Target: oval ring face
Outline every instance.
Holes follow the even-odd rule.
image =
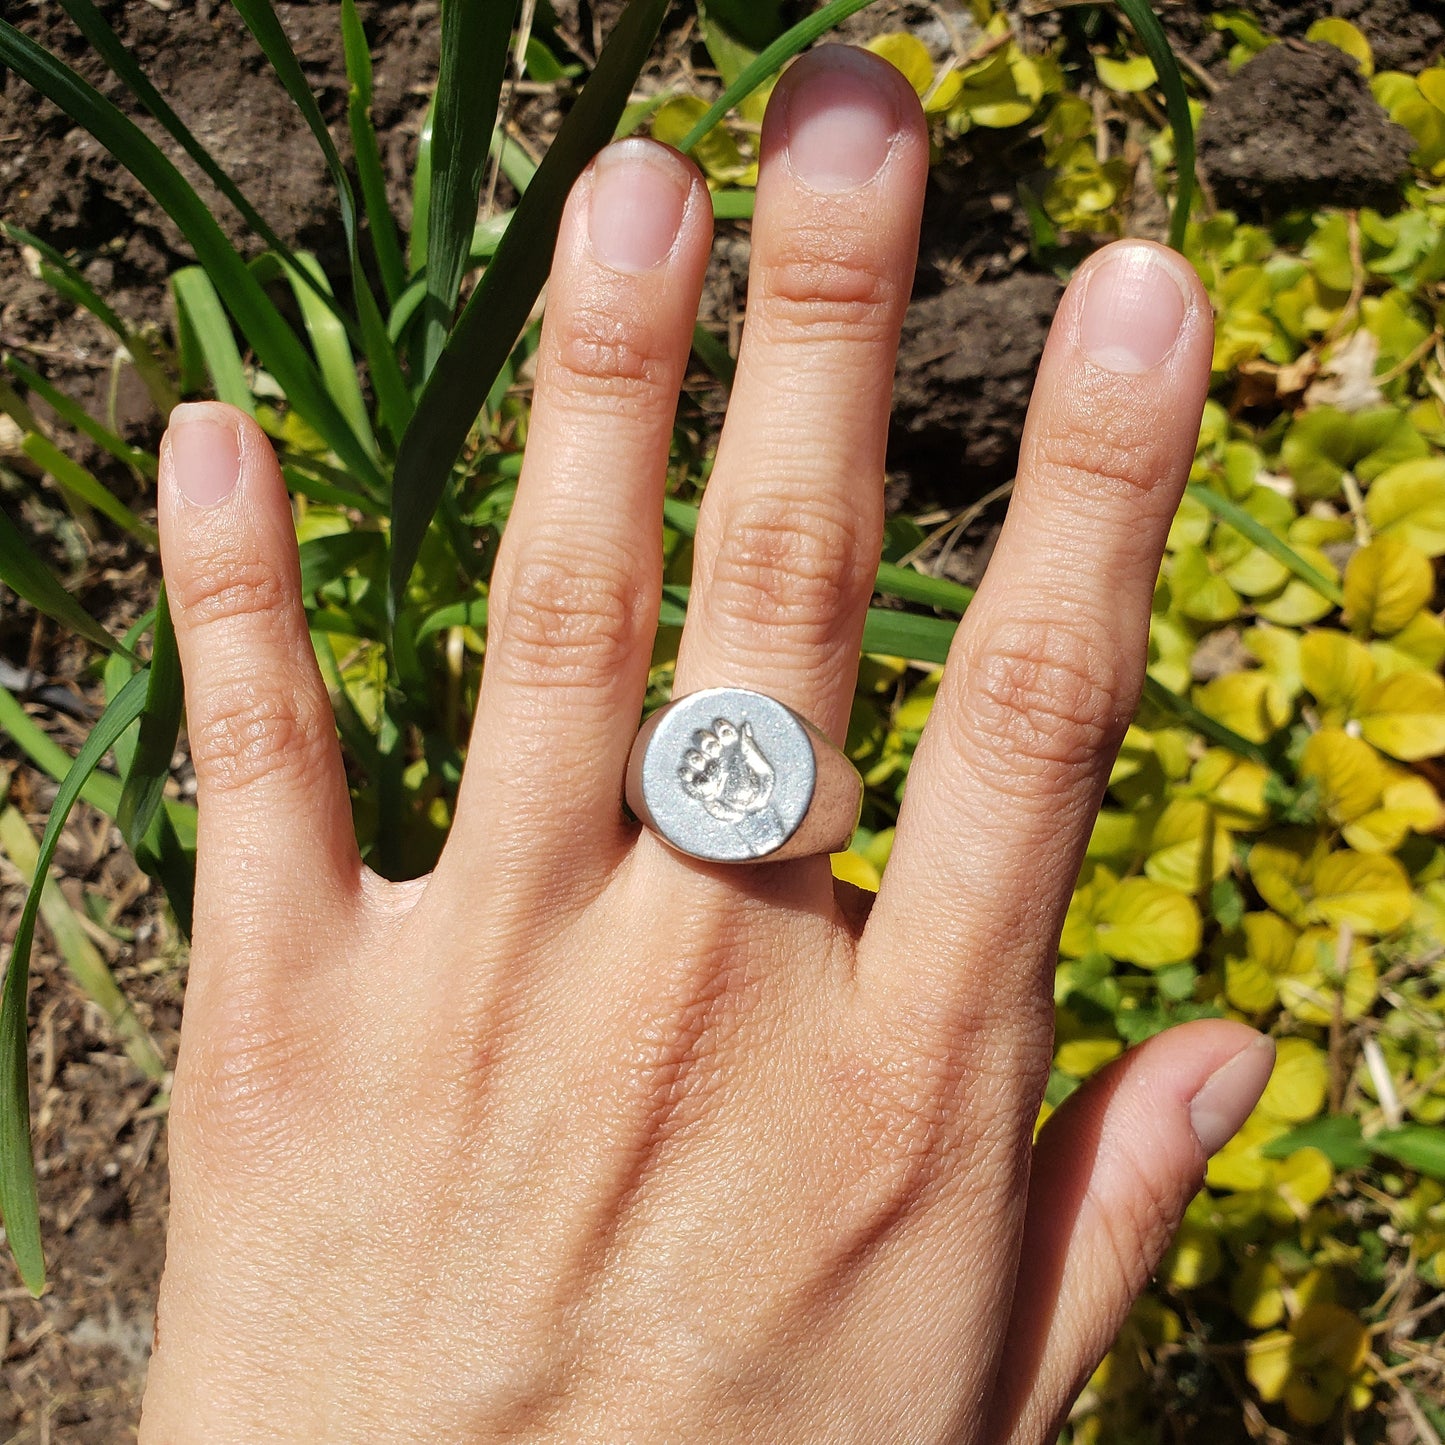
[[[817,769],[812,740],[802,722],[785,706],[766,695],[742,689],[716,688],[693,693],[671,704],[646,743],[640,782],[653,827],[677,850],[709,861],[736,862],[768,857],[791,837],[805,818],[814,795]]]

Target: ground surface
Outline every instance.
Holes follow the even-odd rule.
[[[52,1286],[42,1302],[0,1286],[0,1441],[90,1445],[133,1439],[163,1248],[166,1190],[164,1091],[146,1083],[41,936],[31,1001],[36,1139]],[[890,505],[954,515],[1011,475],[1032,375],[1061,284],[1032,266],[1016,178],[1037,163],[1025,140],[1012,153],[985,142],[934,173],[916,297],[905,335],[897,397]],[[330,258],[340,243],[319,158],[229,6],[216,0],[109,0],[101,6],[164,90],[288,240]],[[178,234],[138,188],[54,109],[0,73],[0,213],[85,258],[87,276],[131,322],[165,322],[164,276],[188,259]],[[173,1061],[184,981],[184,954],[156,899],[102,818],[79,808],[58,860],[69,898],[97,919],[92,932],[161,1051]],[[109,408],[135,441],[154,442],[160,425],[135,377],[115,368],[103,332],[30,275],[17,248],[0,244],[0,342],[97,410]],[[408,170],[435,62],[437,6],[360,0],[376,58],[376,111],[398,211],[406,218]],[[0,600],[0,667],[42,674],[32,713],[69,750],[77,748],[97,697],[81,651],[5,593]],[[94,613],[120,632],[148,606],[155,580],[149,559],[121,547],[99,552],[57,520],[0,489],[0,505],[26,517]],[[1253,5],[1281,33],[1300,34],[1317,14],[1346,13],[1368,32],[1384,65],[1419,65],[1445,38],[1437,0],[1355,0]],[[333,3],[277,6],[330,121],[342,119],[346,95]],[[63,55],[108,93],[119,94],[53,3],[7,0],[4,15]],[[736,335],[748,251],[745,225],[723,233],[708,293],[709,320]],[[1225,84],[1224,48],[1199,4],[1164,4],[1166,21],[1199,70]],[[962,0],[925,5],[884,1],[852,22],[854,38],[882,29],[969,23]],[[39,832],[55,788],[31,769],[11,767],[0,745],[0,788]],[[684,17],[671,21],[649,83],[682,83],[703,60]],[[1295,118],[1297,172],[1314,177],[1335,146],[1337,118],[1323,106],[1317,120]],[[980,507],[952,552],[951,571],[975,576],[996,531],[998,508]],[[618,5],[557,5],[579,52],[592,52]],[[558,117],[554,98],[532,96],[518,107],[523,142],[543,146]],[[0,864],[0,944],[9,940],[24,895],[16,875]],[[1256,86],[1235,129],[1283,122]],[[1019,19],[1039,39],[1059,32],[1059,17],[1026,4]],[[1135,230],[1157,234],[1159,209],[1140,206]],[[1235,165],[1238,185],[1251,184],[1249,157]]]

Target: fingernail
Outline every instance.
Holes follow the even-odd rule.
[[[210,507],[225,501],[236,488],[241,471],[241,444],[238,429],[230,416],[208,404],[179,405],[171,412],[166,439],[170,468],[181,495],[195,506]]]
[[[1139,373],[1156,367],[1174,348],[1185,318],[1188,303],[1180,282],[1161,253],[1146,245],[1122,246],[1087,278],[1077,336],[1085,352],[1097,365],[1117,373]]]
[[[895,93],[883,61],[843,46],[832,46],[816,51],[800,62],[784,93],[787,155],[794,174],[813,190],[836,194],[863,186],[879,172],[890,150],[900,122]]]
[[[594,163],[589,206],[589,235],[594,253],[603,264],[623,273],[640,274],[653,269],[670,255],[680,229],[691,184],[691,175],[681,161],[664,146],[642,139],[628,139],[602,149]]]
[[[1274,1064],[1275,1046],[1272,1038],[1261,1035],[1226,1062],[1209,1077],[1190,1103],[1191,1127],[1206,1155],[1213,1155],[1235,1135],[1257,1103],[1269,1079]]]

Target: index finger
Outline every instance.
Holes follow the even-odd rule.
[[[1192,461],[1209,375],[1213,328],[1207,295],[1187,261],[1162,246],[1132,240],[1108,247],[1082,266],[1060,304],[1034,390],[1011,507],[988,572],[960,629],[910,776],[888,872],[862,942],[860,982],[914,1021],[930,1021],[950,1036],[978,1030],[1004,1047],[1046,1038],[1056,941],[1115,753],[1136,707],[1144,673],[1151,602],[1166,535]]]

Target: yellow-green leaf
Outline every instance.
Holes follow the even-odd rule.
[[[1146,878],[1129,878],[1120,883],[1105,897],[1096,926],[1099,948],[1110,957],[1151,969],[1192,957],[1198,951],[1202,924],[1197,907],[1186,893]]]
[[[1445,621],[1428,610],[1422,609],[1389,639],[1377,639],[1370,644],[1370,653],[1376,664],[1378,675],[1385,676],[1398,671],[1419,670],[1434,672],[1445,662]]]
[[[911,33],[896,32],[878,36],[868,42],[867,48],[891,63],[901,72],[921,98],[928,92],[934,82],[935,68],[927,47]]]
[[[1328,16],[1315,21],[1305,33],[1306,40],[1324,43],[1336,47],[1356,60],[1362,75],[1368,78],[1374,74],[1373,53],[1368,40],[1360,30],[1348,21],[1338,17]]]
[[[1176,606],[1185,616],[1204,622],[1222,622],[1237,616],[1241,606],[1239,598],[1232,587],[1214,571],[1204,550],[1197,546],[1184,546],[1176,554],[1168,572]]]
[[[1119,1039],[1110,1037],[1096,1037],[1071,1040],[1058,1045],[1055,1056],[1055,1066],[1062,1072],[1078,1079],[1088,1078],[1105,1064],[1122,1054],[1123,1044]]]
[[[1110,90],[1126,93],[1138,93],[1149,89],[1157,83],[1158,78],[1154,63],[1146,56],[1134,56],[1120,60],[1101,55],[1095,57],[1095,68],[1100,82]]]
[[[1196,687],[1192,701],[1200,710],[1252,742],[1264,743],[1289,721],[1293,709],[1282,699],[1279,690],[1266,673],[1256,671],[1229,674]]]
[[[1398,633],[1430,600],[1434,586],[1433,568],[1425,554],[1397,536],[1385,534],[1353,553],[1346,567],[1344,586],[1346,618],[1354,630],[1378,635]]]
[[[1374,664],[1366,647],[1355,639],[1331,631],[1310,631],[1303,637],[1300,647],[1300,667],[1303,684],[1330,717],[1338,720],[1351,715],[1374,678]]]
[[[1335,1019],[1337,1010],[1350,1021],[1365,1016],[1373,1007],[1379,988],[1373,950],[1365,941],[1354,938],[1342,972],[1339,954],[1341,936],[1336,930],[1312,928],[1301,934],[1295,945],[1289,974],[1278,980],[1279,1000],[1297,1020],[1327,1028]]]
[[[1291,1037],[1278,1040],[1275,1065],[1258,1107],[1258,1112],[1268,1118],[1287,1123],[1301,1122],[1317,1115],[1324,1106],[1328,1081],[1328,1065],[1323,1051],[1315,1044],[1305,1039]]]
[[[1312,919],[1337,925],[1347,924],[1360,932],[1376,936],[1390,933],[1409,918],[1412,907],[1412,893],[1408,875],[1395,857],[1379,854],[1362,854],[1343,849],[1321,859],[1310,878],[1313,895],[1309,911]]]
[[[1293,923],[1303,926],[1311,921],[1311,902],[1313,891],[1313,877],[1323,846],[1316,834],[1293,830],[1275,832],[1252,846],[1247,864],[1252,881],[1266,903]]]
[[[1400,538],[1432,558],[1445,555],[1445,457],[1431,456],[1403,461],[1385,470],[1372,484],[1366,497],[1366,515],[1376,533]]]
[[[1388,777],[1385,762],[1369,744],[1337,727],[1324,727],[1309,738],[1302,753],[1299,770],[1300,778],[1315,781],[1328,817],[1338,825],[1346,824],[1374,809],[1380,801]]]
[[[1224,876],[1229,870],[1232,854],[1232,836],[1209,805],[1198,798],[1178,797],[1168,803],[1156,821],[1149,840],[1145,869],[1146,877],[1190,893],[1203,893],[1212,882]]]
[[[1412,671],[1395,673],[1379,680],[1366,689],[1360,699],[1357,714],[1363,736],[1386,754],[1404,761],[1415,761],[1445,754],[1445,681],[1437,674]]]

